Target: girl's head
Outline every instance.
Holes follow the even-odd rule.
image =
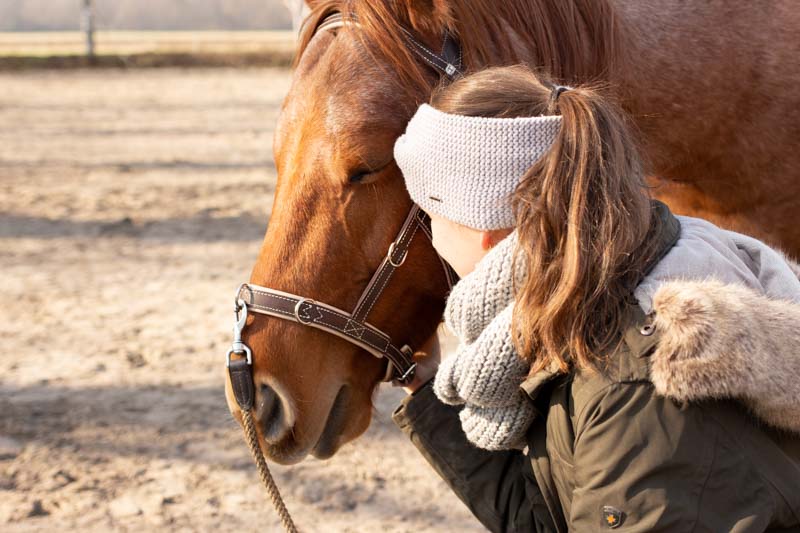
[[[490,149],[478,155],[486,168],[508,171],[510,159],[525,166],[513,176],[486,176],[486,169],[456,185],[464,190],[492,191],[502,186],[505,203],[494,208],[513,215],[506,227],[515,226],[520,237],[515,264],[523,263],[527,274],[517,289],[512,331],[518,351],[533,362],[533,370],[554,365],[563,369],[594,366],[618,341],[624,315],[624,308],[643,265],[656,253],[657,243],[648,237],[657,230],[644,182],[642,165],[636,143],[623,113],[595,89],[586,87],[561,89],[523,66],[484,69],[436,91],[430,105],[442,113],[462,117],[480,117],[497,120],[484,122],[486,138],[472,148],[473,153],[488,145]],[[434,221],[434,241],[437,229],[465,235],[460,241],[444,238],[444,257],[450,262],[460,254],[479,259],[501,228],[478,227],[439,212],[429,199],[417,198],[409,186],[413,200],[427,200]],[[454,154],[461,143],[475,141],[475,134],[454,128],[453,138],[437,133]],[[475,209],[491,210],[489,205],[475,204],[474,193],[461,196]],[[517,129],[535,130],[532,138],[509,133]],[[395,146],[398,163],[405,174],[403,152]],[[541,130],[519,121],[538,120]],[[492,130],[491,124],[504,124],[508,127]],[[473,186],[480,181],[484,188]]]

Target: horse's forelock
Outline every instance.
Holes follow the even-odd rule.
[[[352,13],[360,22],[354,36],[361,41],[365,50],[376,58],[398,76],[403,87],[413,94],[427,94],[432,87],[433,79],[425,64],[404,46],[403,27],[412,31],[434,48],[446,29],[460,40],[465,70],[476,70],[486,66],[517,63],[524,60],[560,80],[567,82],[591,80],[602,76],[615,60],[618,52],[619,31],[617,19],[609,0],[513,0],[505,2],[490,0],[432,0],[428,2],[393,2],[366,0],[326,0],[315,5],[301,33],[296,63],[313,37],[315,28],[329,13],[340,12],[346,17]],[[521,57],[519,36],[527,36],[529,50]]]

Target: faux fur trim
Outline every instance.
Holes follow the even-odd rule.
[[[710,280],[700,281],[669,281],[660,286],[653,297],[654,323],[659,339],[651,359],[651,379],[658,393],[679,401],[733,398],[740,399],[759,418],[773,427],[800,433],[800,303],[766,297],[747,287]],[[800,272],[794,263],[795,272]]]

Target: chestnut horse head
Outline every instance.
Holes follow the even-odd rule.
[[[541,34],[542,56],[580,71],[581,65],[539,27],[543,14],[569,25],[568,15],[543,6],[552,2],[520,2],[538,7],[540,13],[527,13],[513,3],[497,3],[488,0],[464,2],[464,18],[453,17],[459,2],[325,2],[314,5],[301,36],[292,84],[278,120],[273,149],[278,175],[273,212],[250,282],[351,310],[390,246],[412,205],[393,157],[393,145],[418,105],[426,100],[441,76],[410,50],[408,34],[438,52],[444,31],[471,36],[460,46],[465,65],[516,63],[526,51],[517,41],[518,34]],[[328,458],[344,443],[358,437],[370,424],[373,392],[386,371],[386,363],[346,340],[292,321],[260,315],[249,318],[244,340],[253,350],[253,374],[256,392],[255,411],[262,446],[268,458],[284,464],[299,461],[309,453]],[[433,335],[442,313],[448,284],[439,259],[426,238],[412,240],[406,260],[389,281],[367,319],[399,343],[419,347]],[[315,28],[333,12],[343,13],[345,25],[317,32]],[[227,384],[228,400],[235,417],[241,417]]]

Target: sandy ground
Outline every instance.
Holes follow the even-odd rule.
[[[277,520],[265,500],[240,432],[228,414],[223,393],[223,356],[229,339],[231,295],[237,284],[248,276],[268,219],[275,177],[271,151],[272,128],[290,77],[282,70],[161,70],[157,71],[45,72],[0,75],[0,525],[1,531],[278,531]],[[373,424],[366,435],[326,462],[311,459],[294,467],[275,467],[276,478],[303,531],[482,531],[480,527],[391,423],[390,414],[403,392],[386,387],[379,396]]]

